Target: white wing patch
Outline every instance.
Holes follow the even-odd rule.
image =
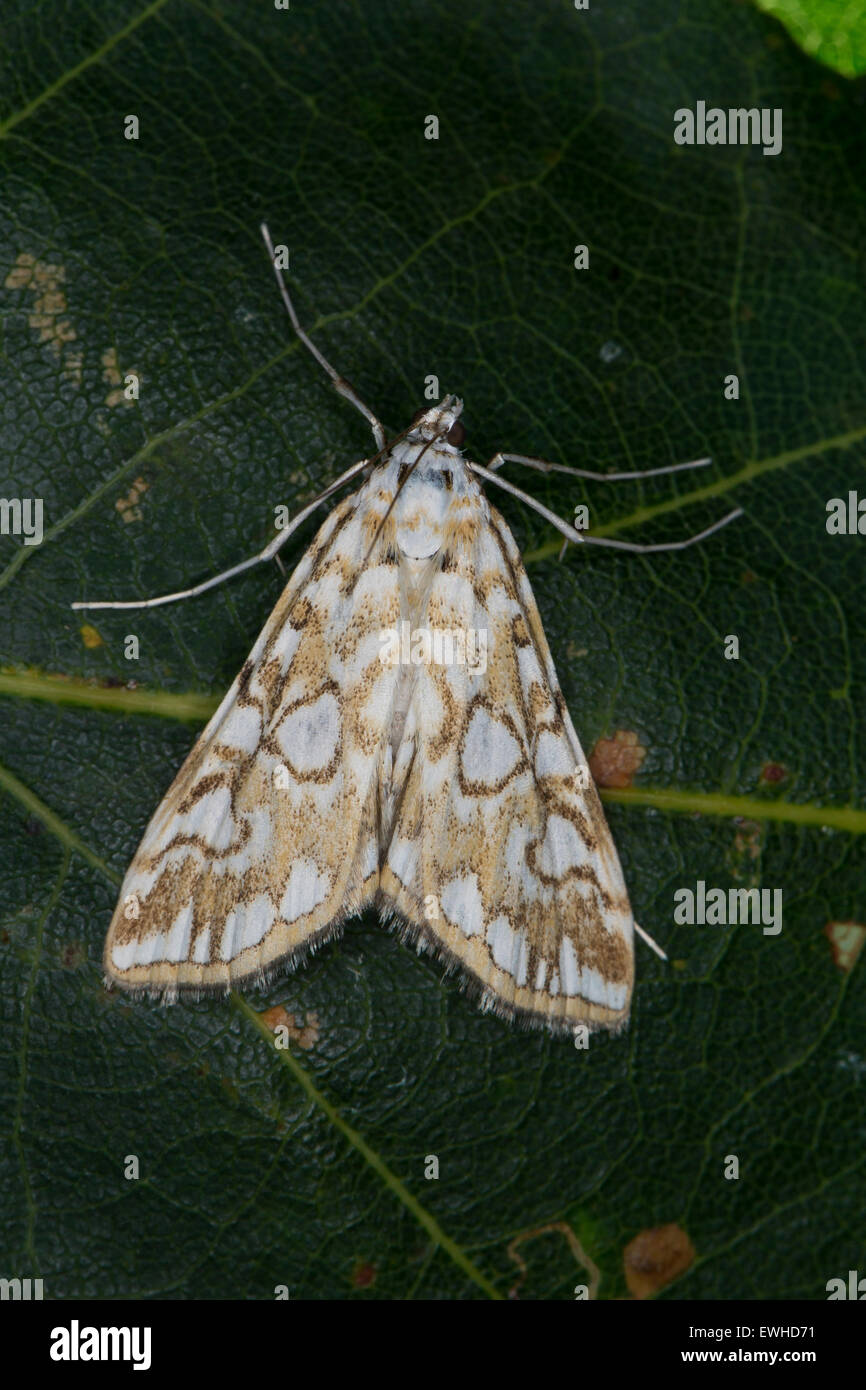
[[[451,923],[462,930],[467,937],[475,936],[483,930],[484,920],[484,905],[476,872],[453,878],[443,886],[440,901],[442,910]]]

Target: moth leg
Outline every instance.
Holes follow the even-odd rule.
[[[601,473],[590,470],[579,469],[554,463],[531,456],[507,453],[499,451],[491,460],[487,466],[491,472],[506,463],[512,462],[544,472],[558,472],[594,481],[619,481],[636,480],[700,468],[708,465],[713,461],[709,457],[687,462],[644,471],[629,471],[613,473]],[[559,552],[558,559],[560,563],[564,558],[570,538],[566,538]]]
[[[579,543],[587,539],[582,534],[539,501],[509,482],[498,474],[478,464],[466,459],[466,464],[474,473],[515,496],[543,516],[569,540]]]
[[[646,553],[681,550],[700,542],[743,515],[743,508],[737,507],[720,519],[701,531],[682,540],[663,543],[643,544],[587,535],[581,537],[585,542],[636,553]]]
[[[705,467],[713,461],[710,457],[643,471],[638,470],[610,473],[602,473],[554,463],[530,456],[498,452],[486,466],[492,471],[509,462],[516,463],[544,472],[558,472],[589,480],[611,482],[640,480]]]
[[[668,957],[661,947],[655,941],[637,922],[633,922],[633,926],[635,931],[654,952],[662,959],[667,961]]]
[[[580,537],[587,543],[601,545],[638,553],[643,553],[684,549],[705,539],[731,522],[743,515],[743,509],[738,507],[700,532],[679,541],[666,543],[644,544],[620,541],[584,534]],[[563,543],[557,558],[562,562],[569,542],[567,538]]]
[[[261,552],[221,573],[187,589],[144,600],[128,601],[77,601],[69,605],[74,609],[129,609],[154,607],[196,596],[257,565],[273,558],[277,559],[277,553],[289,537],[314,510],[335,491],[356,474],[370,465],[371,459],[362,459],[356,463],[300,511],[268,544]]]
[[[351,403],[368,420],[378,450],[384,450],[386,443],[385,432],[381,423],[373,412],[362,400],[350,383],[335,370],[301,327],[280,267],[276,264],[273,246],[266,223],[261,223],[261,232],[272,264],[284,305],[289,315],[295,334],[329,376],[338,392]]]
[[[576,530],[537,500],[508,482],[497,472],[467,460],[467,464],[472,471],[517,497],[545,517],[566,537],[566,541],[577,541],[638,553],[648,553],[684,549],[705,539],[743,514],[743,509],[738,507],[703,530],[680,541],[645,544],[615,540],[586,534]],[[544,465],[542,460],[530,461],[519,456],[505,455],[495,455],[493,463],[498,459],[504,462],[516,459],[523,462],[537,463],[553,470],[561,470],[559,465]],[[693,465],[674,465],[675,470]],[[559,558],[563,559],[564,547],[559,554]],[[644,477],[649,474],[639,474]]]

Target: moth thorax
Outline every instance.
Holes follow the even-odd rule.
[[[437,481],[428,476],[415,480],[414,486],[406,485],[398,494],[394,507],[397,541],[400,551],[412,559],[423,559],[436,553],[441,547],[446,519],[451,503],[451,494]]]

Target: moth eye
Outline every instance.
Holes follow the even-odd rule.
[[[445,437],[447,442],[451,445],[457,448],[461,448],[465,440],[466,432],[462,423],[458,419],[451,426]]]

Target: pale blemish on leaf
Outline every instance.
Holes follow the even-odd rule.
[[[850,972],[854,967],[866,941],[866,926],[853,921],[831,921],[826,924],[824,930],[832,949],[834,961],[837,967],[846,973]]]
[[[77,386],[81,384],[83,369],[83,352],[80,350],[73,351],[68,349],[64,354],[63,359],[63,367],[64,375],[73,382]]]
[[[124,384],[124,379],[120,369],[115,348],[109,348],[102,354],[103,376],[111,388],[105,399],[105,404],[113,408],[119,406],[131,406],[135,404],[134,400],[127,397]]]
[[[88,624],[83,624],[79,630],[84,644],[87,649],[95,649],[105,644],[99,632],[92,626]]]
[[[732,878],[739,882],[745,882],[752,886],[760,886],[760,861],[765,834],[761,824],[748,818],[738,817],[735,821],[735,831],[733,845],[728,856]]]
[[[139,477],[131,484],[128,496],[116,499],[115,506],[125,523],[141,520],[143,515],[142,510],[137,504],[143,494],[147,491],[149,484],[143,478]]]
[[[744,818],[737,818],[735,822],[736,828],[734,847],[736,854],[754,860],[760,856],[763,831],[761,826],[758,822]]]
[[[527,1265],[519,1251],[519,1245],[544,1235],[555,1234],[561,1235],[565,1239],[574,1258],[581,1269],[588,1277],[586,1281],[586,1296],[591,1300],[596,1299],[601,1276],[600,1270],[583,1248],[573,1228],[565,1220],[543,1225],[523,1232],[513,1238],[507,1248],[508,1257],[517,1264],[520,1270],[520,1275],[509,1291],[509,1299],[518,1300],[519,1291],[527,1276]]]
[[[67,313],[68,308],[64,290],[66,271],[62,265],[40,261],[33,254],[21,252],[3,284],[7,290],[27,290],[35,297],[28,319],[29,326],[41,342],[47,344],[61,363],[64,376],[79,386],[82,375],[83,355],[80,350],[70,351],[67,345],[78,337]]]

